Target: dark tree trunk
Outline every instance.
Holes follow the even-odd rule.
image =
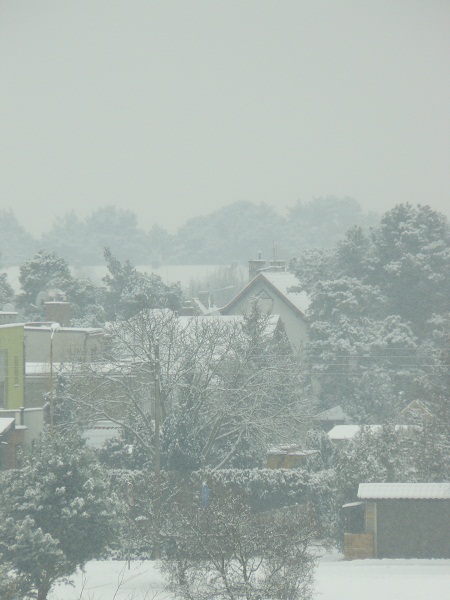
[[[51,587],[51,584],[46,581],[46,582],[41,583],[41,584],[38,589],[37,598],[37,600],[47,600],[47,597]]]

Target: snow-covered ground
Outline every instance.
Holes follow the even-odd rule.
[[[316,578],[316,600],[445,600],[450,595],[450,560],[371,560],[343,561],[340,554],[327,554],[320,561]],[[170,600],[170,596],[163,591],[163,580],[153,562],[132,562],[129,570],[126,563],[109,561],[88,563],[85,575],[79,574],[74,578],[75,588],[67,585],[56,587],[50,600],[120,600]]]

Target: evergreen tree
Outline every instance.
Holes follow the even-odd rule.
[[[366,235],[360,227],[352,227],[335,248],[328,251],[307,252],[290,266],[299,279],[299,289],[310,295],[310,344],[307,350],[307,361],[311,374],[312,387],[319,397],[319,403],[326,409],[340,402],[351,416],[360,422],[382,422],[393,417],[410,402],[418,397],[427,397],[439,372],[435,357],[438,331],[448,316],[448,298],[450,294],[450,242],[449,225],[445,217],[426,206],[413,207],[407,204],[397,206],[382,217],[380,225]]]
[[[59,290],[66,293],[72,282],[72,278],[69,266],[67,262],[53,252],[47,252],[41,249],[29,260],[20,267],[19,281],[23,292],[19,297],[19,301],[22,307],[27,311],[31,310],[30,306],[35,304],[38,293],[42,291]]]
[[[14,292],[11,286],[7,280],[7,276],[6,273],[0,273],[0,310],[5,303],[11,303],[14,299]]]
[[[38,441],[33,450],[25,457],[21,469],[7,471],[2,474],[0,498],[0,561],[10,566],[23,597],[36,593],[37,600],[45,600],[55,582],[72,574],[89,560],[99,557],[113,538],[116,518],[116,502],[99,467],[80,439],[67,434],[63,436],[45,437]]]
[[[389,314],[399,314],[404,321],[410,323],[416,335],[423,337],[428,335],[429,329],[428,322],[434,314],[443,314],[448,312],[448,299],[450,295],[450,224],[444,215],[433,210],[428,206],[413,206],[409,204],[400,204],[383,216],[379,227],[374,229],[371,236],[373,248],[373,257],[370,273],[371,280],[382,288],[388,301],[386,308]]]
[[[11,210],[0,209],[0,252],[5,266],[18,266],[37,249],[38,245],[36,241],[19,223],[16,217]]]
[[[19,279],[23,292],[19,297],[19,302],[27,316],[42,316],[35,305],[38,292],[46,292],[51,296],[60,294],[70,302],[72,318],[80,325],[89,326],[101,326],[104,322],[104,312],[100,304],[100,294],[98,289],[90,280],[73,278],[68,263],[54,252],[47,252],[43,250],[39,250],[34,257],[21,266]]]
[[[129,319],[144,310],[155,308],[168,308],[178,311],[181,306],[181,290],[179,284],[166,285],[158,275],[143,273],[137,271],[128,259],[123,264],[113,255],[110,249],[106,247],[104,254],[109,273],[103,279],[107,287],[104,302],[106,313],[106,318],[111,320],[120,319]]]

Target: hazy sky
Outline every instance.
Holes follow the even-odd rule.
[[[35,234],[50,228],[54,219],[72,209],[82,218],[98,207],[112,204],[135,211],[144,230],[156,223],[173,231],[189,217],[203,214],[240,199],[266,203],[282,211],[287,206],[324,195],[349,196],[359,200],[364,208],[383,211],[400,202],[423,203],[450,214],[450,2],[446,0],[294,0],[179,0],[2,0],[0,4],[1,150],[0,207],[12,208],[20,222]]]

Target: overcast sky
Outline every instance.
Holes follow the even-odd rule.
[[[144,230],[156,223],[174,232],[185,220],[239,200],[265,202],[282,211],[289,205],[327,195],[354,197],[366,208],[382,212],[401,202],[421,203],[450,214],[450,2],[446,0],[307,0],[179,0],[1,0],[0,7],[1,128],[0,207],[13,209],[19,221],[34,234],[50,229],[54,219],[72,209],[82,218],[107,203],[135,211]]]

